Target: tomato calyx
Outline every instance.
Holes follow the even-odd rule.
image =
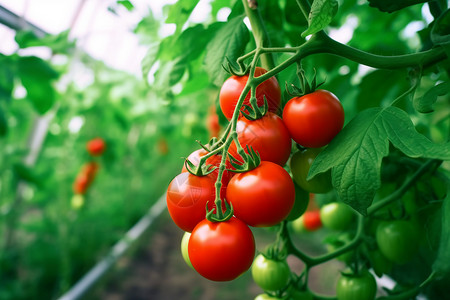
[[[216,166],[203,164],[199,163],[198,165],[193,164],[189,159],[186,159],[185,162],[185,166],[188,172],[196,176],[205,176],[215,171],[217,168]]]
[[[234,210],[232,204],[225,200],[217,199],[216,198],[215,202],[217,210],[214,208],[210,210],[208,208],[208,204],[206,204],[206,219],[210,221],[211,222],[223,222],[228,220],[232,218],[234,214]],[[222,212],[222,202],[223,200],[226,208],[226,210]]]
[[[286,82],[286,93],[292,97],[299,97],[312,93],[325,82],[317,83],[317,76],[315,68],[314,70],[314,74],[312,78],[311,82],[309,82],[306,75],[304,70],[299,66],[298,65],[297,74],[297,75],[299,79],[301,87],[300,88],[294,85],[295,84],[290,84],[290,85]]]
[[[227,57],[225,57],[227,62],[223,64],[222,63],[222,67],[226,72],[236,76],[242,76],[247,75],[250,71],[251,65],[244,65],[246,64],[241,61],[236,62],[238,63],[239,71],[237,68],[235,64]]]
[[[243,158],[243,162],[234,157],[229,153],[228,152],[228,156],[230,159],[230,163],[233,167],[235,169],[227,169],[227,171],[229,171],[237,173],[243,173],[254,169],[260,165],[261,161],[261,159],[259,153],[253,149],[253,147],[246,146],[247,151],[246,153],[237,141],[238,149],[241,148],[238,151],[239,155]]]
[[[256,97],[251,97],[250,100],[250,104],[252,105],[248,105],[244,104],[245,109],[241,111],[242,115],[249,120],[254,121],[261,118],[267,114],[268,110],[268,104],[267,99],[265,95],[263,95],[264,100],[264,104],[262,106],[258,106]],[[248,113],[246,112],[244,111],[248,111]]]

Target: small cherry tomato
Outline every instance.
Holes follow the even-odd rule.
[[[230,201],[234,209],[235,216],[250,226],[259,227],[267,227],[275,225],[284,220],[289,214],[294,204],[295,198],[295,189],[294,184],[288,172],[280,166],[271,162],[263,161],[259,166],[252,170],[235,175],[229,182],[226,193],[226,199]]]
[[[233,75],[226,80],[221,88],[219,96],[220,106],[223,113],[228,120],[232,118],[237,102],[248,80],[249,75],[239,76]],[[257,86],[256,93],[257,105],[261,107],[264,103],[264,97],[267,99],[269,112],[276,112],[279,108],[281,97],[281,92],[280,87],[275,77],[271,77]],[[256,67],[255,70],[254,76],[258,77],[266,73],[267,71],[260,67]],[[243,104],[246,105],[250,105],[250,91],[246,97]],[[243,105],[241,110],[245,109]]]
[[[338,300],[371,300],[375,299],[377,289],[377,285],[374,277],[371,273],[364,269],[360,274],[356,275],[346,275],[342,274],[338,280],[336,290],[336,295]]]
[[[322,224],[320,216],[320,212],[319,210],[315,210],[313,211],[306,211],[303,215],[302,217],[304,226],[307,231],[314,231],[320,229],[322,226]]]
[[[106,146],[105,141],[101,138],[95,138],[87,142],[86,146],[88,153],[92,156],[99,156],[103,154],[106,148]]]
[[[307,150],[297,152],[291,157],[290,164],[292,174],[293,178],[298,185],[306,191],[313,193],[325,193],[329,192],[332,188],[331,179],[331,172],[329,171],[317,175],[310,180],[306,179],[309,172],[311,166],[317,156],[321,151],[320,149],[305,149]]]
[[[320,215],[323,226],[329,229],[336,230],[343,230],[347,228],[351,223],[356,213],[347,205],[341,202],[333,202],[323,206],[320,210]]]
[[[246,271],[251,267],[255,253],[255,242],[252,231],[245,223],[234,217],[224,222],[212,222],[206,219],[200,222],[194,229],[189,240],[188,251],[190,260],[195,270],[201,275],[209,280],[218,281],[229,281],[235,279]]]
[[[380,252],[391,261],[397,264],[404,264],[412,259],[417,252],[419,247],[419,230],[414,223],[404,220],[395,220],[393,221],[386,221],[379,224],[376,230],[376,239]]]
[[[243,117],[238,120],[236,129],[239,142],[246,152],[248,153],[247,146],[258,152],[262,161],[270,161],[280,165],[283,167],[289,158],[291,152],[292,144],[291,138],[281,118],[276,115],[276,114],[268,112],[266,115],[259,119],[253,121]],[[233,141],[229,149],[230,154],[237,159],[242,158],[237,153],[236,146]]]
[[[267,258],[263,255],[259,254],[253,262],[251,269],[253,279],[257,285],[266,291],[276,291],[281,289],[286,286],[289,280],[291,272],[286,260],[275,260]]]
[[[330,92],[325,90],[316,90],[315,92],[299,97],[295,97],[288,101],[285,106],[283,112],[283,119],[294,141],[306,148],[319,148],[328,144],[342,129],[344,122],[344,111],[342,105],[336,96]]]

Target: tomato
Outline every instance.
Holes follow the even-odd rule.
[[[296,219],[302,215],[305,212],[309,202],[309,193],[300,188],[294,181],[295,193],[295,200],[294,205],[289,214],[286,218],[287,221],[292,221]]]
[[[157,145],[157,149],[160,154],[163,155],[167,155],[169,151],[169,147],[167,142],[165,138],[160,138],[158,141]]]
[[[249,269],[252,264],[255,253],[255,241],[252,232],[247,225],[235,217],[223,222],[211,222],[205,219],[198,224],[194,229],[189,240],[188,251],[191,262],[195,270],[201,275],[209,280],[218,281],[227,281],[235,279]]]
[[[319,148],[326,145],[339,133],[343,126],[344,122],[344,111],[342,105],[336,96],[330,92],[325,90],[316,90],[315,92],[299,97],[295,97],[289,100],[286,104],[283,111],[283,119],[294,141],[306,148]]]
[[[263,161],[259,166],[252,170],[235,175],[229,182],[226,193],[226,198],[233,205],[235,216],[250,226],[259,227],[266,227],[278,224],[288,216],[294,204],[295,198],[295,189],[294,184],[288,172],[280,166],[271,162]]]
[[[73,190],[75,194],[79,194],[81,195],[85,194],[90,186],[94,180],[98,170],[99,166],[96,162],[89,162],[85,164],[84,164],[81,169],[75,180],[74,184],[73,185]]]
[[[413,256],[417,253],[419,245],[419,230],[414,223],[404,220],[395,220],[391,221],[386,221],[379,224],[376,230],[376,239],[380,252],[391,261],[398,264],[403,264],[411,260]]]
[[[259,254],[255,259],[252,265],[251,270],[253,279],[257,285],[261,287],[264,291],[276,291],[281,289],[286,286],[289,281],[290,276],[291,272],[286,260],[281,260],[279,261],[270,259],[261,254]]]
[[[281,118],[275,114],[270,112],[261,118],[253,121],[243,117],[238,120],[236,129],[238,136],[238,140],[247,153],[246,146],[251,147],[260,155],[262,161],[270,161],[278,164],[282,166],[286,163],[290,156],[292,144],[291,138]],[[240,155],[237,154],[236,146],[234,142],[230,146],[229,151],[235,158],[240,159]]]
[[[204,176],[197,176],[193,175],[188,172],[183,172],[175,177],[168,186],[166,198],[168,210],[174,223],[184,231],[191,232],[197,224],[205,218],[205,207],[207,203],[210,208],[214,208],[215,194],[215,177],[211,174]]]
[[[338,280],[336,290],[336,295],[338,300],[371,300],[375,299],[377,289],[377,285],[374,277],[371,273],[364,269],[360,274],[356,275],[346,275],[342,274]]]
[[[86,146],[88,153],[92,156],[99,156],[103,154],[106,148],[106,145],[103,139],[101,138],[95,138],[87,142]]]
[[[376,249],[369,252],[369,257],[368,257],[372,268],[376,275],[379,277],[390,272],[393,266],[392,262],[387,259],[379,250],[380,249]]]
[[[181,253],[184,260],[189,267],[193,268],[192,264],[189,257],[188,250],[188,245],[191,234],[192,233],[186,232],[185,232],[182,238],[181,243]]]
[[[220,106],[223,113],[228,120],[231,119],[237,103],[240,96],[248,80],[248,75],[238,76],[233,75],[225,81],[220,91],[219,96]],[[276,112],[279,108],[281,97],[281,92],[280,87],[275,77],[271,77],[257,86],[256,93],[257,105],[261,107],[264,103],[264,95],[268,103],[268,108],[270,112]],[[256,78],[268,72],[266,70],[260,67],[256,67],[254,75]],[[250,105],[250,91],[244,101],[244,105]],[[241,110],[245,109],[243,105]]]
[[[269,295],[264,293],[264,294],[257,295],[254,300],[282,300],[282,298],[280,298],[272,296]]]
[[[311,193],[325,193],[329,192],[332,188],[331,181],[331,172],[329,171],[317,175],[310,180],[306,179],[311,166],[313,162],[317,156],[321,151],[320,149],[306,149],[306,150],[297,152],[292,155],[290,162],[290,166],[294,181],[302,188],[307,191]]]
[[[308,231],[314,231],[320,229],[322,226],[322,224],[320,216],[320,211],[318,210],[314,210],[312,211],[307,211],[303,214],[302,219],[303,217],[303,222],[304,228]]]
[[[355,215],[354,211],[347,205],[341,202],[333,202],[323,206],[320,210],[320,215],[323,226],[329,229],[336,230],[343,230],[347,228],[351,223]]]
[[[84,204],[84,196],[80,194],[76,194],[72,196],[71,201],[71,207],[76,210],[81,208]]]
[[[73,190],[75,194],[81,194],[81,195],[85,194],[89,186],[89,181],[88,177],[84,174],[79,174],[76,178],[74,183],[73,186]]]

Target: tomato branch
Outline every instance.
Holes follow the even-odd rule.
[[[311,10],[311,6],[308,0],[297,0],[297,3],[304,16],[306,20],[308,20],[310,11]]]
[[[388,205],[403,196],[412,185],[423,175],[431,168],[435,167],[442,162],[440,161],[434,160],[430,160],[425,163],[408,179],[403,183],[401,187],[394,192],[388,196],[373,204],[369,207],[367,211],[367,215],[370,216],[377,212],[380,209]]]

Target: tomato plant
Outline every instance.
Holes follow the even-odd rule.
[[[206,219],[202,221],[196,226],[192,232],[189,240],[188,249],[189,257],[194,268],[198,273],[209,280],[218,281],[227,281],[235,279],[250,268],[252,264],[255,252],[255,242],[252,232],[247,225],[238,219],[234,217],[226,221],[220,222],[212,222]]]
[[[307,178],[309,171],[316,157],[321,151],[320,149],[314,149],[310,148],[303,151],[299,151],[294,154],[291,158],[290,162],[290,166],[293,178],[298,185],[305,190],[311,193],[324,193],[328,192],[332,189],[331,180],[331,175],[329,171],[324,173],[319,174],[307,181]]]
[[[263,161],[259,166],[252,170],[235,175],[229,182],[226,193],[226,199],[230,201],[234,208],[235,216],[251,226],[258,227],[264,227],[276,225],[286,218],[289,214],[295,202],[295,188],[289,173],[280,166],[274,163]]]
[[[95,138],[87,142],[86,146],[88,153],[92,156],[99,156],[103,154],[106,148],[106,144],[104,140],[101,138]]]
[[[344,122],[344,111],[342,105],[335,95],[328,91],[324,90],[318,90],[300,97],[295,97],[288,101],[283,110],[283,119],[294,141],[304,147],[311,148],[319,148],[328,144],[342,129]]]
[[[291,272],[289,266],[285,260],[276,260],[267,258],[263,254],[259,254],[254,260],[251,269],[252,277],[256,284],[266,291],[276,291],[281,289],[286,286],[289,280]]]
[[[380,252],[391,261],[398,264],[403,264],[411,260],[418,250],[419,242],[418,236],[420,232],[414,223],[404,220],[394,220],[380,223],[376,230],[376,239]]]
[[[336,288],[336,295],[338,300],[371,300],[375,299],[377,289],[377,285],[375,280],[372,274],[366,270],[362,270],[359,274],[355,274],[349,275],[342,274],[338,280]]]
[[[332,202],[321,207],[320,212],[320,217],[323,225],[327,228],[335,230],[343,230],[347,228],[351,223],[355,215],[354,211],[347,205],[343,203],[339,202]]]
[[[223,113],[227,119],[231,119],[238,100],[248,80],[248,75],[239,76],[233,75],[224,82],[220,90],[219,96],[220,106]],[[264,97],[267,99],[269,111],[272,112],[277,112],[279,108],[281,96],[280,88],[277,80],[274,76],[257,86],[256,93],[257,105],[261,107],[264,103]],[[258,77],[266,73],[267,71],[260,67],[256,67],[255,70],[254,76]],[[244,105],[250,105],[250,92],[245,98]]]
[[[290,156],[292,144],[291,142],[291,138],[281,118],[275,114],[270,112],[261,118],[253,121],[243,117],[238,120],[236,129],[239,141],[241,145],[248,154],[246,147],[252,147],[260,156],[262,161],[269,161],[284,166]],[[240,156],[237,152],[235,143],[230,144],[229,153],[239,160]]]

